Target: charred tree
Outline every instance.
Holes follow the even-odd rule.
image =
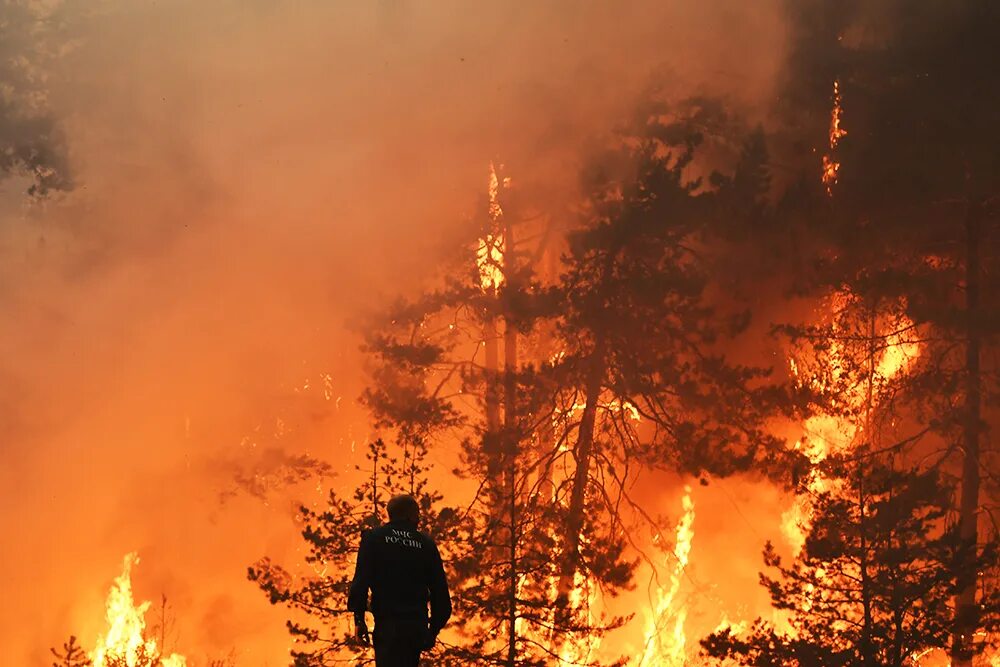
[[[498,379],[500,375],[499,352],[499,334],[497,326],[497,317],[492,313],[488,312],[484,317],[483,337],[484,349],[484,397],[486,424],[485,428],[484,445],[493,462],[491,471],[498,478],[502,475],[501,452],[501,396]]]
[[[503,260],[504,277],[502,307],[504,326],[503,398],[504,420],[501,440],[502,448],[497,458],[501,463],[502,492],[506,503],[503,514],[503,531],[509,567],[507,582],[507,645],[506,664],[512,667],[516,664],[518,653],[518,586],[520,578],[518,514],[521,504],[518,494],[518,473],[521,453],[518,417],[518,319],[514,304],[515,296],[520,288],[517,245],[515,235],[515,225],[510,214],[503,211],[498,200],[496,207],[502,226],[505,249]],[[498,187],[503,183],[503,172],[495,175]]]
[[[957,570],[958,586],[955,601],[955,632],[952,648],[952,657],[958,667],[969,667],[975,654],[974,640],[979,624],[979,605],[977,598],[979,578],[975,560],[978,547],[978,523],[980,511],[980,445],[982,386],[981,369],[980,298],[981,206],[980,202],[970,202],[966,216],[965,307],[965,412],[962,428],[963,443],[962,454],[961,496],[959,508],[959,533],[963,547],[963,557],[959,559]]]

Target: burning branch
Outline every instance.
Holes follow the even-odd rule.
[[[833,82],[833,104],[829,132],[829,152],[822,157],[822,181],[826,189],[828,196],[832,196],[832,190],[838,179],[838,175],[841,163],[833,158],[835,151],[841,138],[847,135],[847,131],[841,127],[842,106],[838,79]]]

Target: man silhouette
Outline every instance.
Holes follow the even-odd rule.
[[[358,553],[356,568],[348,599],[348,609],[354,613],[356,638],[364,644],[369,644],[369,633],[365,619],[369,589],[371,593],[371,608],[375,621],[373,639],[376,667],[416,667],[419,663],[420,653],[433,647],[438,634],[451,616],[451,602],[442,562],[436,545],[430,537],[418,530],[420,514],[416,500],[411,495],[401,495],[392,498],[386,506],[390,522],[363,535]]]

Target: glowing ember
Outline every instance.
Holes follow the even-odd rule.
[[[837,182],[839,170],[841,165],[840,162],[832,160],[829,155],[822,156],[822,181],[825,185],[827,194],[832,197],[832,191],[833,185]]]
[[[831,149],[835,148],[841,138],[848,134],[841,126],[841,117],[842,113],[841,100],[839,89],[839,81],[835,80],[833,86],[833,96],[834,104],[831,116],[830,137],[830,145]]]
[[[107,634],[98,639],[97,647],[89,654],[94,667],[107,667],[125,665],[129,667],[145,667],[150,664],[165,667],[186,667],[186,659],[177,653],[160,658],[156,641],[145,637],[145,615],[151,604],[148,600],[135,606],[132,589],[131,568],[140,561],[136,553],[125,555],[122,574],[116,578],[109,592],[106,605],[106,618],[109,628]]]
[[[837,183],[839,171],[841,164],[832,157],[841,138],[847,135],[847,131],[841,127],[842,106],[839,88],[839,80],[835,80],[833,86],[833,105],[829,133],[829,153],[822,157],[822,180],[828,195],[832,196],[832,188]]]
[[[686,619],[686,609],[682,606],[677,609],[673,609],[682,581],[682,576],[688,564],[694,532],[695,507],[691,494],[691,488],[686,486],[682,502],[683,514],[677,525],[675,546],[673,554],[675,561],[672,566],[668,587],[657,591],[658,599],[653,612],[648,619],[644,651],[638,664],[661,667],[678,666],[685,664],[686,658],[686,644],[684,628]]]

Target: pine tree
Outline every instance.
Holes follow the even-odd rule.
[[[530,434],[539,432],[539,421],[552,419],[550,386],[533,372],[521,371],[517,376],[518,420],[506,426],[502,436],[523,444],[526,453],[505,458],[503,466],[510,485],[506,488],[507,511],[498,517],[491,512],[492,503],[484,496],[471,504],[472,520],[466,540],[467,552],[456,583],[456,593],[473,634],[467,647],[469,659],[511,666],[542,666],[564,659],[575,664],[601,665],[590,649],[604,635],[622,626],[627,618],[609,616],[599,609],[600,594],[612,596],[630,584],[634,563],[625,557],[625,542],[598,503],[590,501],[593,510],[580,530],[587,541],[588,570],[586,579],[578,587],[579,598],[570,609],[559,597],[558,584],[563,566],[556,556],[562,548],[560,537],[570,517],[559,480],[550,468],[559,465],[553,442],[534,443]],[[464,447],[462,475],[475,481],[487,478],[490,463],[483,449],[471,440]]]
[[[463,254],[467,268],[480,259],[469,285],[453,277],[471,274],[459,264],[444,281],[445,287],[396,309],[367,346],[377,359],[377,376],[396,376],[403,367],[429,380],[410,384],[408,403],[421,403],[425,384],[450,407],[452,438],[463,443],[459,475],[480,489],[469,508],[471,521],[461,541],[468,556],[455,558],[455,598],[470,626],[464,637],[467,657],[510,665],[546,664],[556,653],[575,650],[581,663],[592,664],[585,650],[603,633],[620,625],[624,619],[604,618],[586,605],[557,615],[558,544],[553,539],[567,522],[566,506],[556,502],[553,475],[561,455],[558,431],[572,420],[572,403],[563,384],[572,376],[555,377],[547,360],[554,345],[551,320],[556,298],[534,280],[531,260],[542,252],[514,239],[514,232],[527,240],[525,201],[500,186],[503,173],[495,175],[484,217],[490,219]],[[604,565],[594,570],[598,577],[587,584],[595,591],[601,585],[611,594],[627,581],[631,569],[622,557],[623,542],[594,533],[589,543]],[[378,388],[366,395],[373,412],[395,428],[414,429],[416,412],[399,410]],[[484,268],[483,249],[500,245],[502,254],[490,253]],[[601,514],[596,514],[593,527],[601,525]],[[491,275],[485,284],[484,270]]]
[[[331,489],[326,507],[319,509],[303,506],[299,508],[298,520],[302,525],[301,534],[308,550],[303,561],[309,573],[297,576],[268,558],[263,558],[248,569],[248,577],[260,587],[272,604],[284,605],[294,612],[286,624],[297,645],[291,653],[295,666],[312,667],[333,664],[350,655],[361,656],[367,649],[354,640],[346,605],[346,599],[353,572],[353,564],[363,532],[381,524],[386,501],[394,494],[409,493],[416,498],[421,508],[422,529],[442,545],[443,558],[449,562],[448,545],[455,543],[460,517],[452,508],[440,507],[440,496],[429,489],[427,482],[426,448],[419,444],[411,444],[405,448],[399,445],[392,450],[380,439],[369,444],[367,470],[357,470],[364,476],[351,497],[345,497]],[[444,647],[439,658],[449,664],[451,649]]]
[[[63,643],[62,649],[51,648],[50,652],[54,655],[58,662],[54,662],[52,667],[88,667],[92,664],[86,653],[78,643],[75,636],[71,635],[68,640]]]
[[[911,420],[926,436],[926,451],[945,449],[941,471],[954,477],[963,539],[972,545],[985,541],[982,510],[995,498],[995,490],[984,484],[983,470],[991,458],[986,439],[989,398],[1000,389],[994,353],[1000,328],[1000,303],[987,287],[997,274],[1000,242],[997,208],[1000,144],[994,126],[998,92],[996,69],[989,65],[1000,55],[994,35],[1000,27],[1000,10],[993,3],[928,1],[884,3],[878,7],[818,0],[797,5],[792,32],[808,37],[796,42],[803,56],[796,59],[787,83],[786,99],[803,118],[821,118],[814,110],[830,97],[820,93],[816,82],[830,86],[838,80],[843,102],[843,136],[836,158],[841,164],[831,197],[814,187],[799,205],[811,213],[799,220],[813,240],[808,255],[818,269],[818,293],[846,288],[872,302],[899,304],[927,347],[906,391],[898,397],[903,419]],[[970,665],[979,587],[975,579],[960,592],[955,614],[967,627],[957,627],[952,652],[957,665]],[[798,146],[822,149],[827,131],[818,120],[797,134]],[[824,151],[798,150],[798,164],[817,159]],[[968,563],[956,567],[956,578],[973,568]]]
[[[764,551],[764,562],[773,573],[760,575],[775,608],[787,613],[787,629],[758,618],[749,633],[739,633],[728,627],[703,640],[704,650],[713,659],[763,667],[793,664],[848,667],[902,667],[923,651],[948,648],[955,625],[951,600],[956,587],[953,576],[955,564],[966,559],[959,528],[947,519],[953,507],[950,490],[937,471],[895,467],[890,456],[861,451],[851,458],[828,462],[828,475],[843,482],[814,497],[812,525],[801,553],[787,566],[770,541]],[[983,600],[977,631],[994,632],[1000,621],[1000,599],[993,595]],[[976,567],[995,567],[998,561],[995,543],[975,556]]]
[[[781,443],[763,428],[764,419],[783,404],[782,390],[768,382],[770,370],[732,364],[720,350],[748,324],[748,312],[721,312],[712,307],[707,293],[711,264],[707,242],[723,230],[712,226],[715,201],[710,194],[697,194],[701,182],[685,177],[700,139],[680,123],[645,120],[618,149],[601,159],[587,181],[590,193],[581,230],[571,234],[567,268],[562,278],[559,328],[565,347],[556,372],[574,378],[569,386],[582,397],[583,406],[575,437],[560,589],[564,597],[584,562],[579,551],[581,523],[591,501],[602,496],[597,479],[619,479],[614,467],[627,468],[631,461],[697,476],[734,474],[781,454]],[[643,433],[636,429],[636,417],[648,426]]]
[[[596,157],[583,176],[584,191],[561,269],[544,284],[535,277],[531,240],[532,221],[557,215],[505,183],[503,170],[494,164],[483,209],[437,278],[436,288],[394,305],[366,338],[372,382],[363,397],[380,431],[393,434],[398,446],[422,452],[461,449],[456,473],[474,497],[448,540],[448,562],[458,618],[442,660],[537,666],[563,660],[579,664],[599,664],[590,647],[629,620],[602,612],[610,598],[631,587],[637,560],[628,548],[630,520],[618,507],[646,519],[628,496],[636,469],[644,465],[695,475],[728,474],[763,465],[785,450],[762,426],[785,395],[767,382],[768,370],[731,364],[720,351],[746,326],[747,314],[713,312],[706,292],[711,265],[704,257],[722,207],[716,197],[696,194],[700,184],[684,176],[700,140],[688,123],[664,123],[655,108],[645,109],[640,131],[616,138],[614,147]],[[763,199],[766,152],[758,137],[747,142],[743,160],[727,189],[730,205],[741,198]],[[277,602],[288,602],[289,585],[277,581],[288,575],[263,564],[277,577],[266,583]],[[327,541],[347,550],[357,542],[354,537]],[[350,503],[336,506],[332,516],[348,516]],[[350,647],[326,637],[332,653]],[[333,614],[319,609],[314,615],[331,619]],[[302,633],[314,645],[321,637]]]

